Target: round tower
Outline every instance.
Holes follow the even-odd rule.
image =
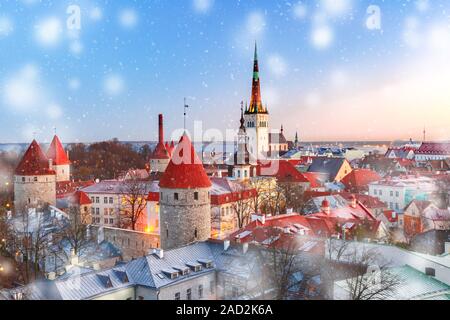
[[[51,144],[47,152],[47,158],[52,160],[53,168],[56,174],[56,182],[65,182],[71,180],[71,163],[67,154],[59,138],[55,135]]]
[[[181,139],[176,149],[174,150],[172,158],[160,182],[160,223],[161,245],[162,249],[168,250],[184,246],[191,243],[199,241],[205,241],[209,239],[211,235],[211,219],[210,196],[210,189],[212,185],[205,171],[202,163],[198,157],[188,136],[185,134]]]
[[[38,143],[34,140],[25,153],[21,161],[15,171],[14,182],[14,190],[15,206],[16,210],[22,210],[27,207],[30,208],[47,203],[54,206],[56,203],[56,174],[53,168],[52,160],[46,157]]]

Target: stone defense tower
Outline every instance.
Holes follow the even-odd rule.
[[[52,160],[48,159],[37,142],[33,140],[15,171],[14,182],[14,186],[15,206],[16,210],[22,210],[26,207],[33,208],[40,204],[47,203],[54,206],[56,203],[56,173],[52,167]]]
[[[65,151],[61,142],[59,138],[55,135],[51,144],[47,152],[47,158],[52,161],[53,169],[56,173],[56,182],[65,182],[71,180],[71,163],[69,159],[68,155]]]
[[[173,154],[172,158],[160,182],[160,223],[161,245],[162,249],[167,250],[184,246],[194,242],[208,240],[211,235],[210,189],[212,185],[205,171],[202,163],[198,157],[188,136],[185,134],[181,139]]]
[[[244,117],[248,136],[249,138],[249,151],[252,155],[252,156],[258,160],[262,160],[266,159],[269,151],[269,112],[262,104],[260,83],[258,58],[257,47],[255,43],[254,68],[252,86],[252,93],[250,106],[247,106]]]
[[[154,173],[164,173],[169,163],[171,158],[172,148],[167,144],[169,143],[164,144],[164,129],[163,116],[161,113],[159,116],[159,140],[157,145],[150,157],[150,171]]]

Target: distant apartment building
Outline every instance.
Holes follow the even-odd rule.
[[[403,212],[406,206],[414,200],[429,200],[437,189],[433,179],[427,177],[405,176],[400,176],[386,179],[369,184],[369,195],[377,198],[385,203],[389,209],[394,210],[399,213]]]

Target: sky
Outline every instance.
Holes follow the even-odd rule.
[[[90,142],[116,138],[128,141],[157,140],[157,115],[165,113],[166,136],[175,139],[183,125],[183,98],[190,105],[187,121],[189,130],[194,131],[194,121],[205,130],[224,131],[237,128],[240,114],[240,102],[250,100],[254,42],[258,42],[263,103],[269,107],[271,128],[278,129],[283,124],[287,138],[292,139],[297,131],[302,141],[367,140],[420,140],[425,126],[428,140],[450,140],[450,6],[447,0],[359,0],[278,1],[274,0],[120,0],[57,0],[1,0],[0,9],[0,143],[30,142],[33,137],[42,142],[49,142],[56,131],[64,142]],[[208,135],[202,131],[195,136]]]

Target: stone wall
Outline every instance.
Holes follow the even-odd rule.
[[[122,251],[122,257],[126,262],[135,258],[141,257],[150,253],[152,249],[159,248],[160,244],[160,237],[156,234],[146,233],[129,230],[105,227],[91,226],[92,237],[98,242],[106,241],[112,243]]]
[[[54,165],[53,168],[55,170],[56,174],[56,181],[59,182],[63,182],[70,181],[70,165]]]
[[[15,176],[14,188],[15,206],[16,209],[22,208],[26,206],[30,207],[34,207],[41,203],[48,203],[54,207],[56,204],[56,179],[55,175],[50,175],[48,176]]]
[[[205,189],[161,189],[160,212],[160,219],[161,247],[165,250],[181,247],[194,242],[208,240],[211,235],[211,213],[209,187]],[[195,193],[198,193],[198,200],[195,199]],[[179,200],[176,200],[176,194]]]

